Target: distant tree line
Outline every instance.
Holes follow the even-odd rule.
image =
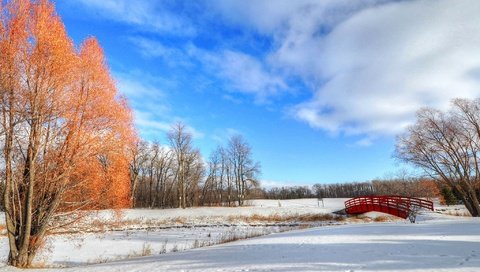
[[[311,187],[307,186],[293,186],[275,187],[267,189],[263,189],[263,194],[262,198],[271,199],[285,199],[308,198],[348,198],[372,195],[398,195],[412,197],[425,197],[430,198],[439,197],[442,199],[448,200],[448,204],[455,204],[458,198],[450,192],[448,188],[442,187],[440,188],[434,180],[430,179],[409,177],[409,178],[382,179],[378,179],[366,182],[337,183],[333,184],[316,184]]]
[[[293,199],[308,198],[312,198],[317,197],[309,186],[284,186],[282,187],[274,187],[267,189],[263,189],[263,194],[260,198],[271,199]]]
[[[133,151],[133,159],[130,166],[133,203],[134,207],[163,208],[181,207],[182,208],[205,205],[212,206],[243,206],[246,199],[250,199],[250,194],[254,189],[259,187],[258,177],[260,173],[260,165],[252,159],[251,147],[241,135],[233,135],[225,146],[218,146],[212,153],[206,162],[202,157],[200,151],[193,146],[192,135],[182,123],[176,123],[167,134],[168,146],[157,143],[140,142]]]

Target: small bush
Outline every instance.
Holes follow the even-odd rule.
[[[142,256],[148,256],[152,255],[152,249],[150,244],[146,243],[144,243],[142,247],[141,257]]]

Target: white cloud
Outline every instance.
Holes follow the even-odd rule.
[[[203,139],[205,136],[205,134],[197,129],[187,124],[186,127],[186,132],[190,133],[194,139]],[[186,122],[181,121],[184,123]]]
[[[163,63],[167,64],[171,67],[176,67],[180,66],[190,68],[193,66],[192,61],[190,58],[182,48],[167,46],[161,42],[140,36],[133,36],[128,39],[143,56],[147,58],[161,58]]]
[[[142,1],[120,0],[80,0],[77,2],[95,11],[95,15],[98,15],[103,18],[136,26],[143,32],[152,32],[165,33],[174,35],[187,36],[195,35],[195,29],[187,19],[183,17],[180,17],[168,10],[167,3],[163,1]]]
[[[188,42],[185,46],[170,47],[159,41],[139,36],[135,37],[130,37],[129,41],[134,44],[141,54],[146,57],[157,58],[161,58],[163,62],[171,66],[180,66],[192,69],[196,62],[200,62],[205,70],[214,77],[222,79],[225,83],[229,92],[236,92],[253,95],[257,102],[264,103],[270,98],[289,90],[289,86],[282,77],[271,71],[268,68],[261,60],[251,55],[242,52],[225,49],[218,51],[211,51],[200,48]],[[237,98],[233,97],[228,94],[224,94],[223,97],[236,103],[241,101]],[[204,84],[208,85],[212,84],[211,80],[207,80]]]
[[[204,133],[187,124],[183,119],[172,115],[169,103],[167,101],[167,95],[156,85],[168,85],[173,83],[140,71],[132,71],[128,73],[115,73],[115,76],[119,91],[127,97],[134,110],[135,124],[143,136],[150,140],[162,138],[172,128],[173,123],[180,121],[186,124],[186,131],[192,134],[193,139],[200,139],[205,137]]]
[[[187,50],[190,55],[198,59],[208,67],[212,73],[224,79],[229,87],[238,92],[254,95],[257,102],[263,103],[267,101],[270,97],[278,95],[285,91],[289,88],[284,79],[268,69],[260,60],[253,56],[239,51],[224,50],[218,53],[214,53],[200,49],[191,45]]]
[[[134,113],[135,113],[135,123],[141,132],[143,134],[149,138],[158,139],[164,136],[171,130],[173,126],[176,122],[180,121],[185,124],[185,131],[191,134],[194,139],[203,139],[205,136],[205,134],[197,129],[187,124],[182,120],[178,118],[172,118],[168,115],[164,116],[160,116],[154,112],[149,112],[136,109]]]
[[[157,119],[153,114],[148,112],[144,112],[140,110],[136,110],[135,113],[135,122],[137,126],[141,129],[150,133],[157,132],[165,133],[169,131],[171,128],[171,123],[160,121],[154,120]]]
[[[480,95],[480,82],[469,75],[472,71],[480,68],[480,53],[478,46],[480,39],[480,20],[477,15],[480,10],[479,1],[468,5],[464,2],[452,6],[450,1],[419,1],[412,2],[396,3],[362,11],[339,25],[321,41],[318,57],[319,67],[315,70],[318,77],[327,80],[325,84],[317,90],[313,99],[296,107],[296,117],[307,121],[310,125],[333,131],[340,131],[356,134],[360,133],[373,134],[394,134],[400,132],[412,121],[415,111],[424,105],[444,109],[453,97],[465,97],[472,98]],[[288,52],[293,55],[298,52]],[[280,59],[283,52],[279,52]]]
[[[391,135],[401,131],[414,120],[414,112],[421,107],[428,106],[445,109],[453,97],[471,98],[480,96],[480,51],[477,47],[480,43],[480,2],[472,0],[451,1],[447,0],[430,1],[419,0],[385,3],[381,1],[343,1],[299,1],[261,2],[255,5],[247,1],[219,1],[218,10],[231,21],[253,27],[259,32],[272,37],[275,43],[267,63],[275,69],[280,69],[286,73],[300,77],[313,91],[312,98],[294,107],[290,112],[297,118],[307,122],[313,127],[336,133],[370,135]],[[358,144],[370,144],[368,139]]]
[[[388,0],[365,0],[361,1],[341,0],[297,0],[293,1],[289,0],[266,0],[262,1],[250,0],[215,0],[209,2],[214,10],[216,10],[228,21],[236,24],[247,25],[254,28],[263,34],[270,35],[274,35],[279,38],[287,32],[296,28],[302,28],[322,25],[323,28],[329,28],[350,15],[357,10],[387,1]]]
[[[156,57],[167,58],[172,57],[172,55],[176,54],[177,51],[175,49],[164,46],[162,43],[154,41],[153,40],[142,37],[136,36],[138,37],[130,37],[129,40],[131,42],[138,48],[142,55],[143,55],[147,57]]]
[[[300,78],[312,91],[312,97],[291,108],[290,114],[314,127],[333,133],[365,136],[358,145],[369,145],[377,136],[396,134],[413,122],[415,111],[424,106],[446,109],[453,97],[471,98],[480,96],[480,27],[480,2],[473,0],[423,0],[401,1],[373,0],[354,1],[348,0],[268,0],[264,1],[246,0],[219,0],[203,2],[209,7],[202,11],[216,20],[218,14],[223,23],[240,25],[252,29],[264,36],[271,38],[272,46],[260,55],[243,52],[228,43],[213,46],[215,52],[200,49],[191,43],[184,48],[173,48],[138,36],[132,40],[146,57],[162,57],[166,61],[181,60],[190,66],[192,61],[200,61],[214,75],[224,79],[229,90],[254,96],[257,102],[263,102],[292,89],[286,82],[291,76]],[[99,13],[101,17],[137,26],[142,29],[188,37],[209,33],[212,29],[195,29],[188,16],[176,14],[163,1],[91,0],[79,0],[85,5]],[[200,27],[206,23],[198,19]],[[205,14],[199,14],[203,21]]]
[[[282,78],[268,71],[264,65],[254,57],[240,52],[229,51],[224,51],[218,58],[213,59],[219,70],[220,74],[232,84],[232,87],[242,92],[256,95],[258,100],[262,101],[272,96],[277,95],[283,90],[288,89],[287,85]]]
[[[146,74],[139,71],[133,71],[126,73],[115,73],[115,77],[118,87],[121,92],[132,100],[139,100],[137,99],[146,100],[152,100],[156,101],[161,100],[165,97],[164,92],[155,86],[155,82],[152,82],[152,76]]]
[[[167,96],[163,89],[158,86],[171,86],[175,84],[168,80],[137,70],[133,70],[128,72],[115,72],[114,75],[119,91],[128,98],[130,105],[134,108],[136,112],[151,112],[156,119],[161,119],[171,114],[171,107],[168,101]]]

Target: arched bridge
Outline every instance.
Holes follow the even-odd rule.
[[[406,219],[408,216],[413,223],[414,221],[416,212],[422,208],[434,211],[433,210],[433,202],[419,198],[396,196],[366,196],[362,197],[356,197],[346,201],[345,204],[345,212],[348,214],[360,214],[372,211],[382,212]]]

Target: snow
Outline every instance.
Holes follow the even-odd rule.
[[[187,225],[163,229],[114,231],[102,233],[89,233],[70,235],[55,235],[40,260],[48,265],[67,266],[71,268],[49,268],[40,271],[243,271],[462,271],[480,271],[480,219],[476,218],[452,216],[433,212],[425,212],[418,216],[417,223],[412,224],[405,220],[383,223],[343,224],[277,233],[289,228],[274,226],[251,226],[247,224],[215,225],[208,222],[212,218],[216,220],[234,215],[271,214],[296,214],[332,211],[342,207],[343,200],[325,200],[325,207],[319,206],[316,199],[305,200],[277,201],[265,200],[253,202],[251,207],[237,208],[208,208],[160,210],[124,210],[124,216],[130,220],[174,220],[176,215],[190,219],[189,224],[199,223],[206,226]],[[226,240],[259,235],[263,236],[223,244],[192,249]],[[7,258],[6,238],[0,238],[0,257]],[[459,211],[460,207],[441,207],[442,212]],[[2,271],[19,271],[11,267],[0,267]],[[109,213],[103,212],[96,216],[105,216]],[[370,216],[379,216],[376,212]]]
[[[197,224],[199,221],[212,220],[218,218],[223,222],[226,217],[237,216],[245,216],[260,215],[264,216],[273,215],[297,215],[308,214],[329,213],[340,210],[344,208],[344,203],[347,199],[341,198],[336,199],[325,199],[323,204],[316,199],[273,200],[253,200],[244,207],[198,207],[186,209],[172,209],[156,210],[144,209],[124,210],[123,213],[125,219],[141,219],[169,220],[176,218],[183,218],[192,221],[197,220]]]

